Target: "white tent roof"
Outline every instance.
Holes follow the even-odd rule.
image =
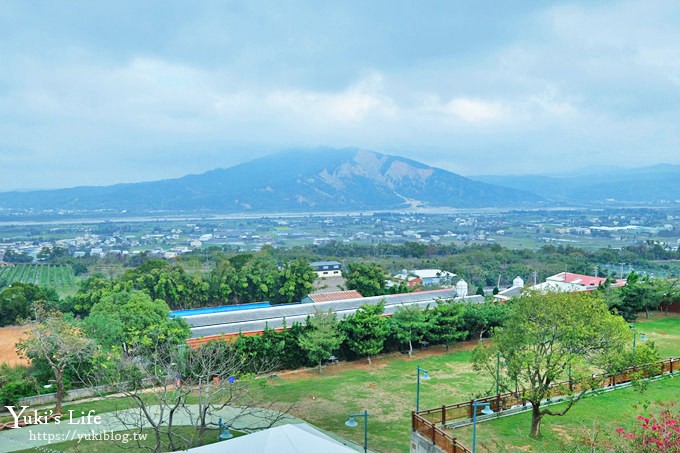
[[[190,449],[190,453],[216,453],[220,452],[239,453],[312,453],[320,452],[327,453],[342,453],[355,452],[355,450],[344,445],[323,433],[306,424],[287,424],[253,433],[248,435],[235,438],[196,448]]]

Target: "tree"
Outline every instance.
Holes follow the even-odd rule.
[[[389,325],[387,320],[381,316],[384,311],[384,300],[375,305],[361,305],[355,313],[344,318],[340,324],[340,328],[346,336],[346,342],[350,350],[361,356],[366,355],[369,365],[371,364],[371,356],[380,353],[384,346],[385,341],[389,332]]]
[[[313,316],[308,317],[307,322],[307,328],[298,340],[300,347],[307,352],[308,358],[314,363],[318,363],[319,372],[321,375],[322,367],[322,362],[327,359],[336,352],[344,340],[344,337],[338,328],[338,323],[336,315],[331,309],[324,311],[316,309]]]
[[[299,302],[302,298],[313,290],[313,284],[317,276],[307,260],[301,259],[296,259],[285,264],[278,274],[277,279],[277,290],[271,299],[272,303],[286,303]]]
[[[22,356],[32,360],[42,359],[47,362],[53,373],[56,387],[56,399],[55,414],[61,414],[62,404],[65,392],[64,383],[64,375],[68,368],[76,369],[94,355],[96,348],[94,340],[88,338],[77,322],[71,318],[65,317],[59,313],[53,313],[42,322],[31,327],[29,337],[20,341],[17,345],[17,350]]]
[[[485,334],[495,327],[502,326],[507,317],[509,312],[508,305],[494,302],[486,302],[482,303],[466,303],[463,314],[465,329],[478,335],[480,342]]]
[[[58,302],[58,297],[54,291],[50,289],[42,289],[32,284],[17,282],[13,282],[11,286],[5,288],[0,291],[0,327],[17,323],[18,321],[25,320],[34,316],[36,309],[43,305],[56,306]]]
[[[391,319],[394,333],[397,339],[401,343],[408,343],[409,349],[408,353],[410,358],[412,355],[413,347],[412,343],[415,341],[420,341],[427,332],[428,327],[425,315],[421,309],[416,305],[410,305],[406,306],[402,305],[396,310]]]
[[[346,280],[346,285],[347,289],[356,290],[364,297],[376,296],[385,294],[385,272],[379,264],[356,262],[348,265],[344,276]]]
[[[126,353],[130,354],[132,349],[142,346],[148,347],[159,340],[172,344],[182,344],[190,334],[189,327],[183,319],[169,317],[170,311],[166,303],[161,300],[152,300],[144,291],[132,291],[114,292],[106,295],[92,307],[88,320],[85,324],[89,333],[104,343],[111,343],[117,341],[122,341],[121,345]]]
[[[500,361],[500,371],[519,387],[524,389],[522,397],[532,404],[532,420],[530,433],[533,437],[540,435],[540,422],[545,415],[562,416],[595,384],[591,375],[593,368],[605,369],[608,357],[624,349],[631,339],[631,332],[623,318],[610,312],[604,300],[596,294],[574,293],[550,293],[543,295],[532,293],[512,300],[512,309],[503,327],[495,330],[492,344],[478,345],[473,356],[475,369],[482,370],[495,374]],[[567,371],[572,366],[572,383],[583,390],[576,394],[569,394],[571,386],[559,390],[570,396],[565,407],[559,411],[539,407],[541,402],[552,394],[551,388]]]
[[[648,318],[649,308],[657,308],[662,300],[657,296],[652,282],[647,276],[643,277],[632,271],[628,276],[626,285],[613,292],[608,300],[610,308],[625,318],[629,322],[636,320],[640,311],[645,310]]]
[[[196,349],[157,341],[134,356],[119,355],[107,369],[100,369],[97,375],[97,383],[106,385],[125,395],[133,407],[115,411],[113,415],[127,429],[136,431],[147,429],[151,431],[150,442],[143,444],[138,443],[137,448],[156,452],[184,450],[200,445],[207,430],[217,428],[217,424],[212,421],[216,412],[229,407],[224,423],[238,430],[248,431],[267,428],[286,417],[293,405],[266,400],[261,389],[268,382],[244,371],[245,367],[256,368],[260,374],[274,370],[274,361],[270,358],[259,361],[241,355],[233,344],[223,341],[213,341]],[[179,413],[188,418],[195,431],[196,435],[187,435],[175,429],[175,421]]]
[[[432,342],[445,344],[447,352],[451,343],[465,339],[468,335],[468,331],[464,327],[464,317],[463,317],[465,306],[452,300],[437,300],[435,307],[426,311],[425,313],[429,328],[428,337]]]
[[[662,306],[664,310],[666,315],[668,315],[668,309],[673,302],[680,299],[680,279],[676,278],[668,278],[661,281],[658,286],[658,291]]]
[[[3,259],[8,262],[15,263],[29,263],[33,262],[33,256],[29,255],[22,252],[16,251],[10,248],[5,251]]]
[[[98,302],[107,294],[112,291],[112,282],[104,277],[102,274],[97,274],[86,279],[80,283],[78,291],[72,296],[67,297],[62,304],[62,311],[66,312],[70,312],[80,316],[87,315],[90,311],[93,305]]]

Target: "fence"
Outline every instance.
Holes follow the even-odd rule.
[[[65,392],[64,401],[72,401],[90,397],[99,396],[103,394],[120,391],[124,385],[118,384],[120,385],[107,385],[74,389]],[[56,392],[28,397],[22,398],[17,400],[16,405],[21,406],[34,406],[50,404],[56,402]],[[147,378],[142,381],[144,386],[150,386],[154,384],[155,379],[151,378]]]
[[[438,446],[447,453],[472,453],[454,437],[446,431],[447,426],[462,420],[470,420],[473,416],[474,400],[478,403],[478,416],[484,407],[479,407],[479,403],[489,403],[491,409],[497,413],[527,405],[527,400],[522,397],[524,390],[520,391],[504,393],[467,401],[412,413],[412,430],[417,432],[427,439],[432,439],[432,444]],[[587,387],[588,390],[608,388],[632,381],[633,376],[641,372],[644,377],[653,377],[680,372],[680,358],[671,358],[654,364],[657,366],[631,367],[616,375],[593,375],[592,380]],[[579,392],[585,390],[586,386],[575,385],[570,380],[552,384],[548,394],[548,398],[561,396],[565,394],[567,389],[571,392]]]

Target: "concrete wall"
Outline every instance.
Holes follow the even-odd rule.
[[[414,430],[411,434],[410,449],[410,453],[446,453],[446,452],[433,443],[431,439],[427,439],[418,432]]]
[[[119,390],[120,386],[115,386],[103,385],[105,386],[90,387],[70,390],[65,393],[64,401],[72,401],[92,397],[101,396],[102,394],[109,393]],[[17,401],[17,406],[33,406],[50,404],[56,402],[56,393],[49,393],[30,397],[22,398]],[[145,379],[144,384],[149,386],[153,384],[154,380],[152,379]]]

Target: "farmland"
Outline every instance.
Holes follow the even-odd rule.
[[[70,266],[62,265],[36,264],[17,264],[13,266],[6,266],[0,267],[0,288],[8,286],[14,282],[28,283],[43,287],[55,289],[61,295],[71,294],[77,289],[77,281]]]

